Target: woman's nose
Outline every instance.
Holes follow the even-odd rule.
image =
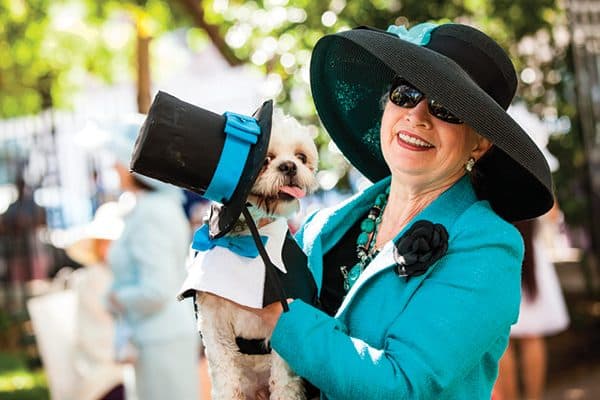
[[[431,116],[429,113],[428,104],[428,100],[424,97],[415,107],[411,108],[407,114],[406,119],[414,125],[427,125],[427,126],[431,125]]]

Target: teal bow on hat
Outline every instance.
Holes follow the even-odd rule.
[[[208,225],[204,225],[196,231],[194,235],[191,247],[195,250],[202,251],[206,251],[212,249],[217,246],[227,248],[231,251],[243,257],[252,258],[256,258],[259,254],[257,247],[251,235],[227,236],[215,239],[210,239]],[[264,236],[260,236],[263,245],[267,245],[268,237]]]
[[[390,25],[386,31],[397,35],[401,39],[412,43],[421,46],[428,44],[430,40],[431,36],[431,31],[439,26],[433,23],[423,23],[416,25],[409,29],[403,26]]]

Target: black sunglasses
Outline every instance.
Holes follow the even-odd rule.
[[[414,108],[425,96],[423,93],[406,81],[400,78],[395,78],[389,93],[389,98],[392,103],[400,107],[407,108]],[[432,99],[428,99],[428,110],[431,115],[445,122],[453,124],[461,124],[465,122],[454,115],[448,110],[436,101]]]

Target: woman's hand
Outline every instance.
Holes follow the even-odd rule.
[[[283,311],[283,308],[280,302],[275,302],[261,309],[253,308],[242,306],[241,307],[248,311],[253,313],[261,318],[267,326],[269,326],[271,330],[275,327]],[[294,300],[292,299],[287,299],[288,304]]]

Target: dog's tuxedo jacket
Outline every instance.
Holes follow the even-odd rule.
[[[188,267],[188,274],[179,293],[178,299],[194,296],[196,291],[208,292],[230,300],[242,305],[254,308],[260,308],[280,300],[274,282],[267,278],[264,262],[260,256],[253,258],[243,257],[226,248],[218,246],[210,250],[202,252],[198,252]],[[298,298],[309,304],[316,304],[317,298],[317,290],[315,282],[307,266],[307,258],[289,231],[286,219],[280,218],[259,229],[260,235],[268,238],[265,248],[273,264],[277,267],[276,272],[279,277],[287,298]]]

